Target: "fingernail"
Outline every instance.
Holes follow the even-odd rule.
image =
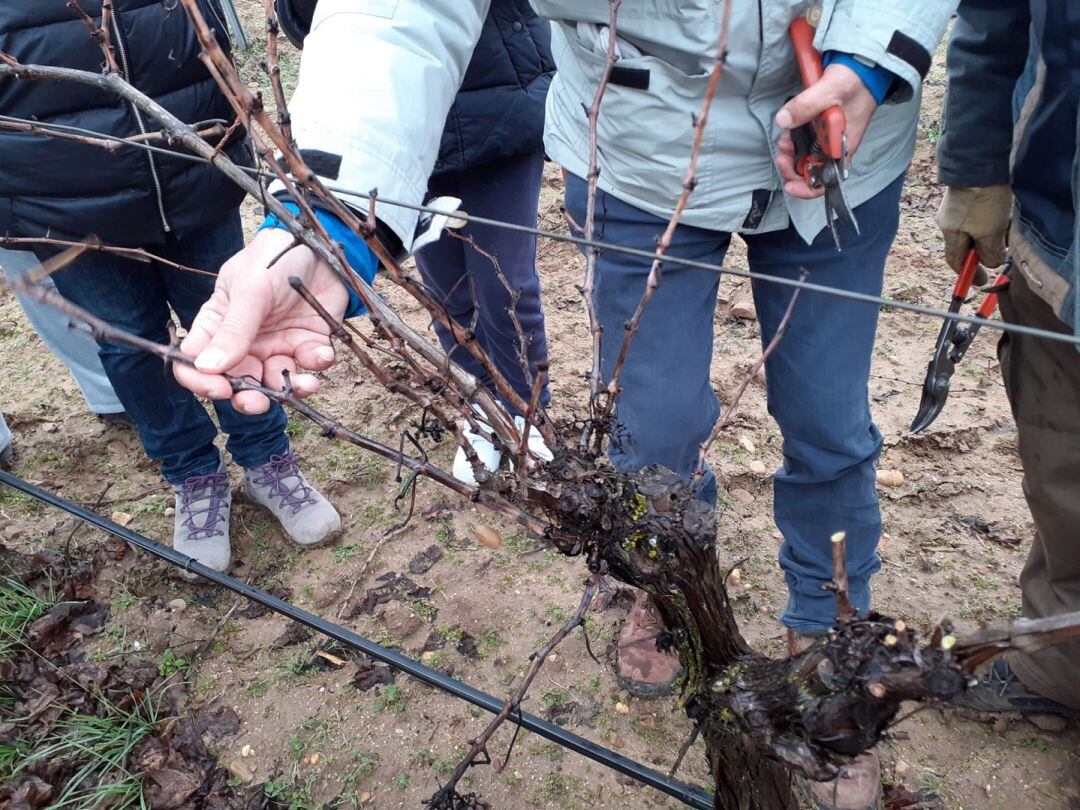
[[[216,371],[224,360],[224,354],[222,350],[215,348],[209,348],[200,354],[195,361],[195,365],[197,369]]]
[[[776,122],[778,126],[784,129],[788,129],[792,128],[793,121],[790,112],[786,109],[782,108],[776,115]]]
[[[328,346],[321,346],[316,349],[316,356],[322,361],[331,362],[335,359],[335,353],[332,347]]]

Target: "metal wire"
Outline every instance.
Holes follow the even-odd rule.
[[[750,270],[731,268],[700,261],[665,255],[663,264],[710,270],[718,273],[829,295],[880,307],[885,307],[939,319],[950,319],[958,322],[1080,346],[1080,335],[1052,331],[1035,327],[981,318],[903,301],[837,288],[802,280],[777,277]],[[460,210],[449,211],[377,195],[377,204],[393,206],[424,213],[445,215],[471,222],[604,251],[653,260],[654,252],[503,221],[472,215]],[[198,163],[212,165],[208,160],[199,156],[142,142],[135,142],[80,127],[47,123],[0,114],[0,121],[30,125],[42,131],[51,130],[86,136]],[[371,193],[324,184],[328,190],[337,194],[370,201]],[[269,180],[277,179],[276,175],[256,168],[237,167],[254,177]]]
[[[250,601],[261,605],[442,691],[464,700],[493,714],[501,712],[505,705],[504,701],[387,648],[228,575],[209,568],[190,557],[132,531],[98,514],[0,469],[0,482],[89,523],[174,566],[227,589]],[[589,759],[656,789],[697,810],[713,810],[713,798],[703,790],[676,780],[529,713],[519,709],[508,716],[508,721]]]

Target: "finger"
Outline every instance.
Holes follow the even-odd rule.
[[[173,374],[179,384],[198,395],[214,400],[228,400],[232,395],[232,386],[223,376],[204,374],[193,367],[173,362]]]
[[[944,232],[944,244],[945,260],[955,273],[960,274],[967,253],[973,244],[967,234],[959,231]]]
[[[196,357],[196,367],[202,371],[212,373],[223,373],[236,366],[248,355],[251,344],[261,327],[270,304],[271,292],[266,285],[253,285],[247,289],[249,294],[237,301],[229,300],[220,317],[220,321],[212,332],[207,327],[211,318],[206,318],[199,324],[199,330],[196,334],[196,342],[201,341],[203,335],[209,334],[209,340]]]
[[[1002,234],[992,234],[992,235],[975,239],[975,248],[984,267],[997,268],[1005,262],[1005,249],[1004,238]]]
[[[241,413],[247,415],[255,415],[266,413],[270,406],[270,400],[264,395],[255,391],[241,391],[232,396],[231,401],[234,408]]]
[[[297,346],[294,352],[295,359],[299,365],[310,370],[321,371],[330,367],[334,362],[336,358],[335,352],[332,346],[323,341],[311,340]]]
[[[841,101],[836,83],[825,81],[819,81],[789,100],[776,114],[776,124],[783,129],[789,130],[807,123],[820,113],[829,107],[841,105]]]
[[[785,192],[791,196],[802,199],[815,199],[824,195],[824,188],[811,188],[803,179],[799,178],[785,182],[784,187]]]
[[[776,157],[774,162],[782,178],[786,181],[794,181],[800,179],[795,166],[794,155],[783,152],[780,152]]]

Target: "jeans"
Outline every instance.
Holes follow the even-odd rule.
[[[418,252],[415,259],[426,283],[444,303],[451,318],[466,329],[476,320],[475,333],[479,344],[488,353],[496,367],[520,397],[528,403],[537,364],[547,362],[547,346],[544,317],[540,299],[540,284],[535,264],[536,236],[469,222],[461,234],[472,237],[481,248],[495,256],[506,282],[518,296],[515,311],[525,339],[529,374],[522,368],[520,337],[509,313],[512,297],[488,258],[464,242],[447,235]],[[544,160],[541,153],[494,161],[465,171],[437,175],[429,182],[429,193],[459,197],[470,214],[535,227]],[[461,366],[494,393],[491,377],[467,351],[457,346],[452,335],[439,324],[434,325],[443,348]],[[545,385],[540,402],[546,406],[551,396]]]
[[[99,341],[99,353],[104,369],[126,411],[135,423],[147,455],[160,463],[163,476],[176,487],[190,477],[217,471],[221,458],[213,443],[218,432],[208,414],[189,390],[182,388],[158,358],[130,347]],[[59,293],[114,326],[159,343],[167,343],[170,306],[186,329],[214,289],[214,277],[175,269],[158,262],[146,264],[103,253],[88,251],[54,276]],[[272,455],[289,453],[289,442],[284,430],[288,420],[282,408],[273,403],[267,413],[259,415],[240,414],[227,401],[213,402],[221,428],[228,435],[227,448],[238,464],[248,469],[267,463]],[[149,251],[174,262],[216,273],[227,259],[244,245],[239,212],[234,213],[181,239],[171,237],[165,244],[145,246]]]
[[[4,418],[2,413],[0,413],[0,452],[3,452],[12,442],[13,438],[9,428]]]
[[[870,607],[870,577],[881,567],[876,551],[882,527],[875,485],[875,465],[883,442],[869,411],[868,382],[878,311],[874,306],[817,293],[801,293],[787,333],[766,363],[768,407],[783,435],[783,465],[774,476],[774,519],[784,538],[779,559],[790,594],[781,622],[798,632],[819,632],[833,625],[835,616],[834,597],[822,587],[832,580],[831,534],[846,531],[850,601],[862,612]],[[642,318],[623,369],[610,457],[619,470],[636,470],[650,464],[662,464],[689,479],[696,468],[700,444],[708,436],[721,408],[709,381],[713,342],[713,319],[720,277],[716,271],[666,264],[662,280]],[[885,259],[897,229],[902,176],[855,211],[862,233],[842,232],[844,251],[838,253],[827,229],[808,246],[794,229],[744,236],[751,269],[763,274],[796,279],[804,267],[816,283],[876,295],[881,293]],[[597,306],[603,331],[602,372],[609,380],[627,322],[642,296],[651,260],[601,250],[597,264]],[[597,196],[597,238],[609,243],[652,251],[667,222],[600,191]],[[667,255],[721,265],[730,242],[730,233],[679,226]],[[754,280],[753,293],[764,346],[772,339],[793,294],[790,288]],[[584,223],[587,188],[585,180],[570,175],[567,181],[567,208],[576,222]],[[715,503],[718,490],[710,473],[698,496]]]
[[[56,357],[66,365],[79,387],[91,411],[98,414],[110,414],[124,411],[115,393],[102,366],[94,340],[83,332],[70,328],[67,316],[47,304],[43,304],[17,294],[18,301],[35,331]],[[0,249],[0,267],[8,278],[22,278],[39,264],[32,252]],[[42,285],[55,286],[51,278],[42,280]]]

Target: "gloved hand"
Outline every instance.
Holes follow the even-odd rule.
[[[959,275],[966,253],[974,246],[983,267],[998,267],[1004,263],[1006,255],[1006,241],[1012,210],[1012,191],[1007,184],[982,187],[947,187],[936,220],[944,236],[946,262]],[[977,286],[987,283],[987,273],[980,267],[974,282]]]

